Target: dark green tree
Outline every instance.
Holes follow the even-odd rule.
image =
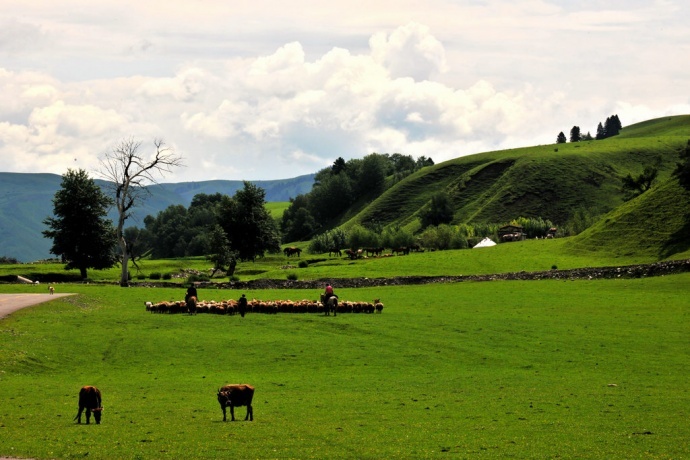
[[[686,189],[686,190],[690,190],[690,140],[688,140],[687,144],[684,150],[680,151],[680,161],[677,165],[675,169],[673,174],[678,178],[680,185]]]
[[[213,277],[217,271],[225,271],[229,277],[233,276],[237,263],[238,252],[233,250],[225,232],[220,225],[215,225],[210,232],[210,243],[212,254],[208,256],[208,259],[213,262],[214,265],[211,277]]]
[[[432,196],[429,206],[421,212],[421,219],[422,227],[426,227],[430,225],[437,226],[443,224],[448,224],[453,220],[454,214],[454,209],[452,205],[451,200],[448,194],[444,192],[439,192]]]
[[[606,138],[606,131],[604,128],[604,127],[601,122],[600,122],[597,127],[596,138],[597,140],[601,140]]]
[[[339,174],[346,169],[346,164],[345,160],[341,157],[338,157],[334,162],[332,166],[331,171],[333,175],[337,175]]]
[[[115,250],[117,242],[115,230],[111,221],[106,218],[108,210],[113,201],[106,195],[100,189],[84,170],[70,170],[62,177],[61,188],[56,193],[53,200],[53,217],[48,217],[42,222],[50,228],[42,232],[45,237],[54,240],[50,252],[60,257],[66,264],[64,269],[78,269],[82,278],[87,278],[87,269],[105,269],[113,267],[117,261]]]
[[[274,220],[265,206],[265,190],[247,181],[244,181],[244,188],[236,192],[232,199],[224,199],[220,206],[219,222],[227,234],[231,249],[236,251],[240,260],[254,260],[258,257],[262,257],[267,253],[278,253],[280,249],[280,241],[278,229]]]
[[[580,127],[576,126],[571,127],[570,136],[570,142],[579,142],[581,139],[581,132]]]
[[[556,141],[557,144],[562,144],[567,142],[567,139],[564,133],[561,130],[558,135]]]
[[[629,174],[622,179],[622,190],[626,195],[625,199],[628,200],[640,195],[651,188],[658,175],[658,171],[656,167],[652,166],[646,166],[642,174],[634,178]]]

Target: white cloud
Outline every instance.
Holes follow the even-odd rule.
[[[130,1],[90,3],[74,0],[54,4],[41,0],[30,0],[5,7],[0,46],[0,170],[62,173],[69,167],[95,167],[99,156],[123,138],[134,137],[146,143],[161,137],[187,159],[190,167],[175,173],[165,180],[244,179],[274,179],[314,172],[339,157],[360,157],[374,151],[428,156],[437,161],[488,150],[554,142],[557,133],[578,124],[585,131],[594,131],[598,122],[617,112],[624,124],[657,116],[690,111],[690,66],[682,56],[690,47],[690,7],[678,1],[592,1],[583,3],[540,0],[463,2],[432,0],[422,7],[410,0],[329,4],[312,0],[296,5],[266,0],[239,4],[220,1],[163,3]]]

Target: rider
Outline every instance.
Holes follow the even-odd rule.
[[[190,297],[194,296],[198,298],[197,290],[194,284],[192,283],[187,290],[185,297],[185,302],[188,302]]]
[[[328,283],[325,289],[325,297],[324,295],[325,302],[328,302],[329,298],[335,295],[334,292],[334,291],[330,283]]]

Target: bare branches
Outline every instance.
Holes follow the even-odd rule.
[[[171,172],[173,167],[183,166],[182,157],[176,154],[160,139],[153,140],[155,151],[151,157],[146,158],[140,152],[141,143],[130,138],[122,141],[101,160],[101,176],[110,182],[113,189],[113,194],[118,211],[117,236],[123,257],[123,271],[120,285],[127,286],[127,261],[128,257],[127,244],[123,235],[124,224],[129,215],[129,210],[141,200],[141,193],[145,191],[144,186],[157,183],[157,175],[162,176],[166,173]]]

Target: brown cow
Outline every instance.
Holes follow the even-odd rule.
[[[226,421],[226,407],[230,407],[231,416],[231,420],[235,422],[234,413],[234,407],[247,406],[247,413],[245,420],[253,421],[253,412],[252,401],[255,390],[253,386],[246,384],[229,384],[231,385],[226,385],[219,389],[217,396],[223,412],[223,421]]]
[[[81,417],[82,411],[86,410],[86,424],[90,423],[91,412],[93,412],[96,424],[100,424],[102,410],[103,410],[100,390],[93,386],[83,386],[79,393],[79,406],[78,413],[75,419],[79,423],[81,423]]]

